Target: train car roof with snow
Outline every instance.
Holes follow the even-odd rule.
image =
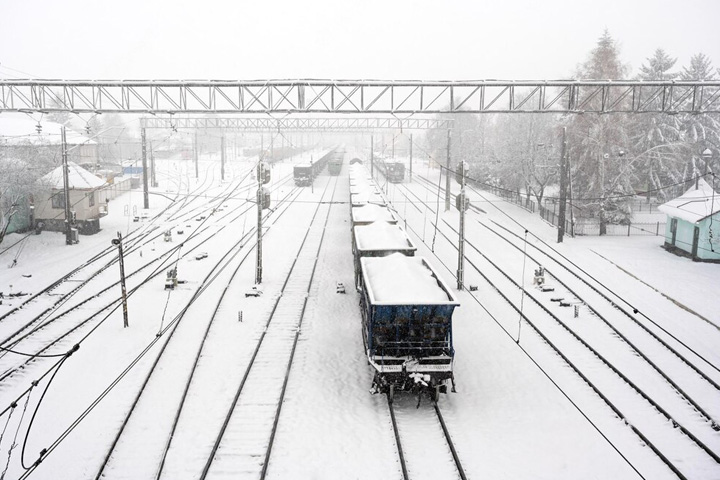
[[[364,282],[372,305],[460,305],[451,290],[437,274],[423,257],[410,257],[397,253],[384,257],[364,257],[360,258],[363,274]]]
[[[405,232],[400,226],[381,221],[372,223],[365,225],[359,225],[354,227],[355,240],[356,250],[362,253],[370,252],[389,251],[396,252],[400,251],[412,255],[417,249]]]
[[[375,193],[379,193],[378,187],[373,184],[369,184],[353,185],[351,183],[350,189],[350,193],[352,194]]]
[[[351,194],[351,204],[353,207],[358,206],[362,206],[368,204],[380,205],[384,206],[388,204],[387,203],[383,196],[378,193],[373,192],[369,191],[364,191],[366,192],[355,194]]]
[[[398,221],[391,211],[384,207],[369,203],[361,206],[353,206],[351,209],[351,215],[353,226],[372,223],[378,221],[396,224]]]

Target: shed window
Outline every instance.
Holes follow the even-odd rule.
[[[52,208],[55,209],[64,209],[65,207],[65,196],[63,192],[56,192],[52,194]]]
[[[91,207],[95,205],[95,197],[94,193],[96,193],[93,191],[88,194],[88,198],[89,206]]]

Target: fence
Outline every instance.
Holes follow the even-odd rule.
[[[516,192],[505,189],[494,187],[489,187],[485,185],[476,185],[475,188],[480,188],[493,194],[509,202],[520,206],[533,213],[536,211],[535,202],[526,196]]]
[[[626,225],[612,224],[606,224],[606,236],[636,236],[640,235],[649,236],[665,236],[666,222],[646,222],[630,223]],[[599,221],[595,221],[587,219],[583,219],[577,222],[574,226],[575,235],[588,236],[600,236],[600,228]]]
[[[128,191],[132,188],[132,182],[131,178],[127,177],[116,177],[113,184],[109,184],[102,188],[102,193],[101,198],[103,198],[102,195],[105,195],[104,199],[107,201],[111,200],[124,193]]]
[[[657,222],[633,222],[627,225],[607,224],[605,236],[635,236],[639,235],[654,236],[664,236],[666,222],[655,221]],[[566,212],[565,231],[567,235],[600,236],[600,229],[599,220],[593,219],[576,219],[574,224],[569,217],[570,213],[569,208]],[[477,187],[490,192],[506,201],[519,205],[532,213],[535,213],[535,203],[524,195],[504,189],[482,185]],[[555,226],[559,226],[559,217],[557,213],[557,202],[553,202],[553,210],[540,205],[538,210],[542,218]],[[658,203],[646,203],[642,201],[636,201],[631,204],[632,211],[639,213],[658,213]]]
[[[555,226],[559,226],[559,217],[556,212],[545,207],[541,205],[539,210],[541,217],[550,223]],[[566,214],[565,225],[565,230],[566,234],[572,235],[573,230],[573,225],[571,221],[567,218],[569,215],[569,209]]]
[[[632,212],[637,213],[659,213],[658,206],[661,205],[653,201],[649,202],[643,201],[635,201],[628,204]]]

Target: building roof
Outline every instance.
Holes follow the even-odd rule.
[[[102,187],[107,183],[73,162],[68,162],[68,177],[70,189],[90,190]],[[44,186],[56,189],[63,189],[63,168],[62,164],[38,180],[38,183]]]
[[[720,197],[704,179],[699,179],[697,190],[694,186],[682,195],[658,207],[660,211],[672,217],[675,217],[693,223],[697,223],[710,216],[720,211]]]
[[[29,118],[8,117],[4,118],[0,118],[0,146],[5,145],[11,146],[16,145],[21,145],[29,143],[35,145],[59,145],[61,142],[61,124],[53,122],[45,121],[38,122]],[[66,128],[66,142],[70,145],[77,145],[84,144],[93,145],[97,143],[93,140],[69,128]],[[41,133],[37,133],[36,127],[38,123],[42,126]]]

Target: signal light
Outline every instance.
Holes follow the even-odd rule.
[[[462,161],[458,163],[455,174],[455,178],[457,182],[457,183],[462,185],[462,179],[464,175],[466,175],[468,168],[467,162],[463,161]]]

